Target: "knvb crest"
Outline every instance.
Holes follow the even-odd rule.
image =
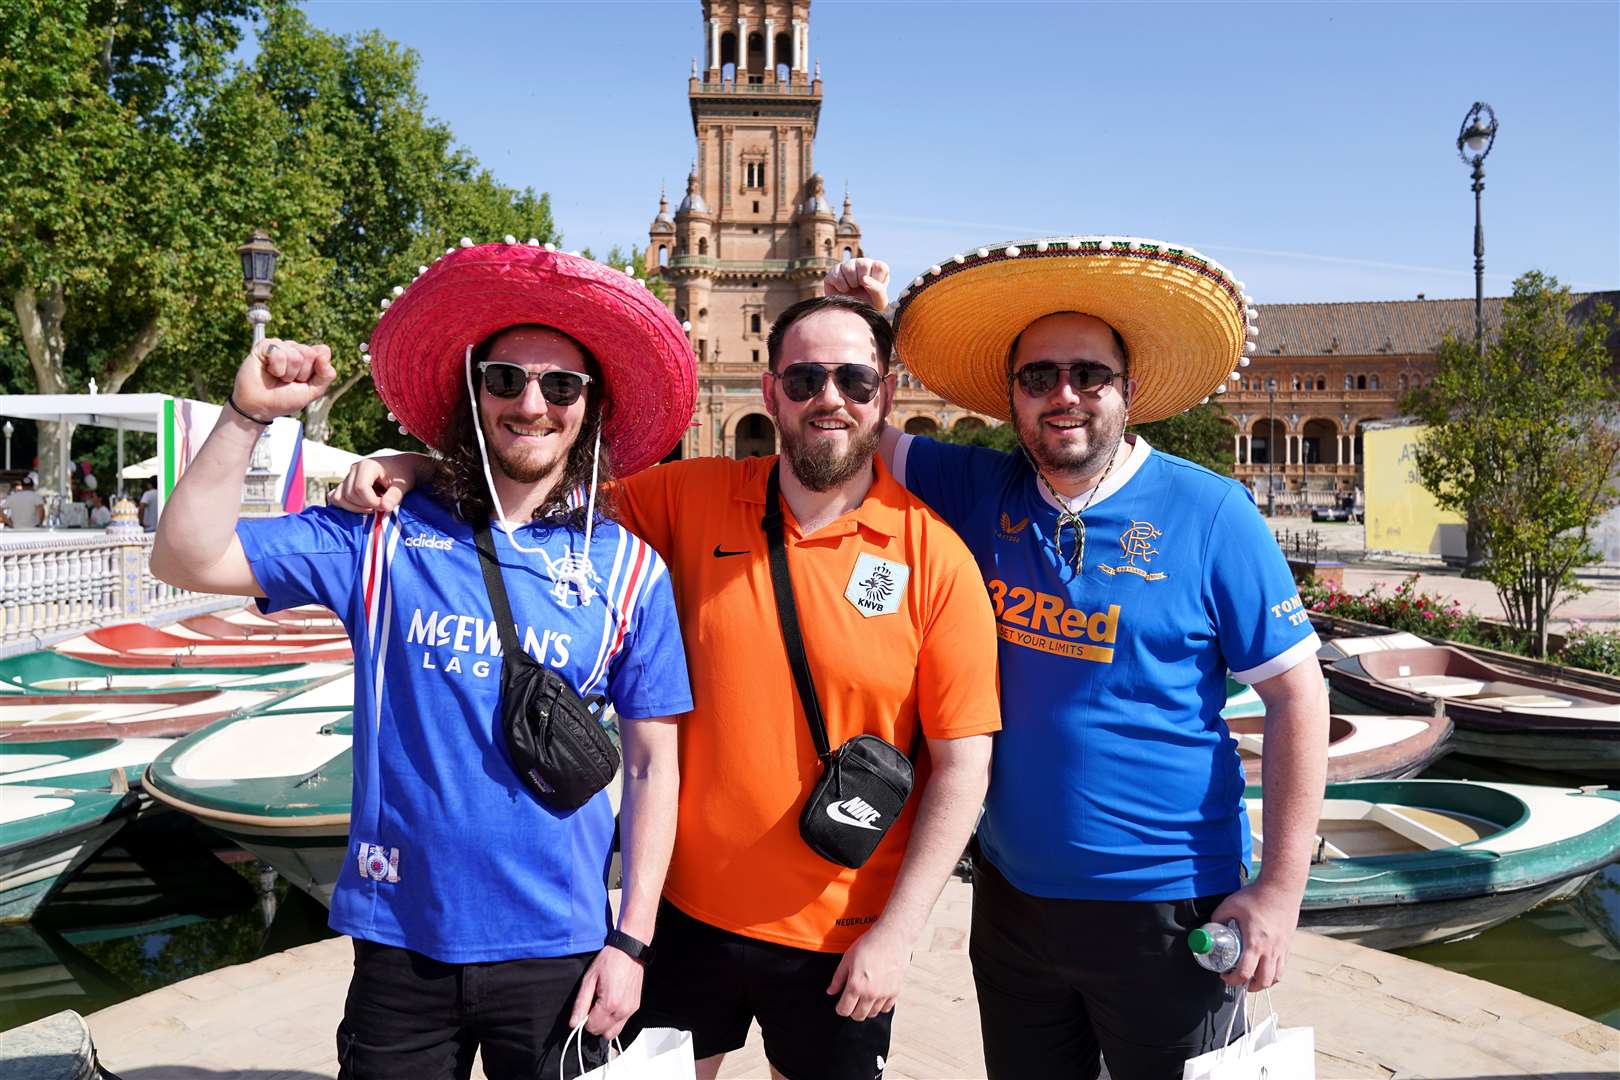
[[[1028,516],[1015,523],[1006,512],[1001,512],[999,519],[998,537],[1002,540],[1011,543],[1021,542],[1022,534],[1029,524]]]
[[[870,553],[860,553],[846,587],[845,598],[866,618],[897,612],[902,604],[910,570],[904,564],[880,558]]]
[[[1120,536],[1119,541],[1124,554],[1124,563],[1117,565],[1098,564],[1098,568],[1108,575],[1133,574],[1147,581],[1156,581],[1165,579],[1167,575],[1162,572],[1154,572],[1145,568],[1145,564],[1161,553],[1153,546],[1153,542],[1164,534],[1149,522],[1133,520],[1131,524]],[[1144,566],[1137,566],[1138,559]]]

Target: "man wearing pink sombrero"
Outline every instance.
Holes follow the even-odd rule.
[[[152,554],[153,573],[195,591],[258,596],[265,611],[319,602],[340,614],[355,646],[354,777],[349,846],[333,884],[331,926],[355,938],[355,969],[337,1039],[341,1077],[467,1078],[476,1053],[490,1078],[555,1076],[572,1029],[612,1037],[637,1008],[673,836],[678,783],[675,718],[693,705],[668,575],[659,554],[614,521],[600,485],[653,464],[677,444],[695,405],[695,362],[680,325],[637,280],[605,266],[509,238],[507,243],[454,248],[390,301],[367,347],[376,389],[401,426],[443,454],[440,481],[375,514],[320,508],[277,519],[237,522],[241,485],[257,440],[273,418],[296,414],[334,379],[328,347],[267,339],[244,359],[220,420],[166,507]],[[606,883],[615,815],[605,784],[619,762],[595,724],[598,695],[618,712],[624,765],[621,831],[626,881],[617,926],[611,925]],[[580,741],[559,760],[550,741],[534,751],[532,722],[553,736],[566,719]],[[537,710],[513,701],[518,688],[545,695]],[[603,1060],[602,1039],[587,1039],[591,1064]]]
[[[977,557],[998,621],[1002,721],[978,843],[971,951],[990,1077],[1097,1076],[1101,1054],[1115,1080],[1175,1080],[1186,1060],[1222,1044],[1235,1008],[1227,987],[1267,988],[1281,976],[1306,882],[1326,771],[1327,699],[1314,654],[1318,645],[1285,562],[1245,488],[1124,433],[1127,425],[1171,417],[1219,391],[1246,365],[1256,312],[1225,268],[1187,248],[1137,238],[1072,236],[979,248],[933,264],[903,291],[894,315],[899,356],[926,386],[960,408],[1014,422],[1021,450],[1009,454],[886,431],[882,450],[896,477],[952,525]],[[1254,878],[1242,763],[1221,714],[1227,675],[1254,686],[1266,705],[1262,868]],[[1187,936],[1204,922],[1237,924],[1244,950],[1224,979],[1196,964]],[[829,274],[828,292],[863,295],[881,309],[887,268],[859,259]]]

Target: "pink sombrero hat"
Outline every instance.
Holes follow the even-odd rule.
[[[466,239],[383,304],[385,310],[367,346],[375,389],[402,428],[435,449],[442,448],[455,407],[466,397],[466,348],[509,326],[535,322],[553,327],[578,340],[600,364],[608,396],[603,435],[610,448],[616,476],[628,476],[657,462],[674,448],[690,423],[696,404],[696,361],[680,322],[646,286],[623,271],[531,243],[507,243],[474,245]]]

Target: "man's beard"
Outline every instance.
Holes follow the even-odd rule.
[[[835,489],[867,467],[880,442],[881,424],[875,423],[865,430],[853,428],[848,448],[840,453],[827,439],[808,444],[800,435],[813,421],[839,415],[832,413],[803,417],[797,430],[784,425],[779,428],[784,456],[796,477],[810,491],[823,492]]]
[[[1019,441],[1043,472],[1085,478],[1096,474],[1106,466],[1120,445],[1127,417],[1126,411],[1121,408],[1095,413],[1070,412],[1063,410],[1048,410],[1028,421],[1021,415],[1016,418]],[[1047,444],[1042,438],[1044,421],[1058,416],[1070,416],[1086,420],[1084,448],[1055,447]]]
[[[490,455],[492,468],[518,484],[535,484],[557,475],[566,467],[568,453],[549,459],[538,453],[515,455],[502,452],[496,445],[493,434],[486,425],[485,430],[485,444]]]

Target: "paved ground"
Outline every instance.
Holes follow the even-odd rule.
[[[1365,550],[1365,532],[1360,524],[1312,523],[1296,518],[1268,519],[1274,534],[1305,535],[1316,532],[1324,558],[1334,558],[1346,563],[1345,588],[1352,592],[1362,592],[1376,585],[1389,594],[1411,573],[1419,574],[1418,590],[1458,600],[1465,608],[1485,618],[1505,621],[1504,611],[1493,586],[1482,580],[1465,578],[1438,558],[1369,556]],[[1577,578],[1592,591],[1569,599],[1556,608],[1550,631],[1564,633],[1576,620],[1594,629],[1620,630],[1620,564],[1608,563],[1584,569]]]
[[[1302,933],[1297,936],[1287,978],[1274,996],[1283,1025],[1315,1028],[1318,1078],[1436,1078],[1541,1077],[1556,1080],[1613,1076],[1620,1059],[1620,1031],[1502,988],[1389,954]],[[333,939],[197,977],[102,1011],[88,1020],[105,1067],[127,1080],[321,1080],[337,1075],[332,1030],[341,1011],[352,955],[348,940]],[[973,986],[966,951],[971,889],[953,881],[937,905],[902,995],[888,1075],[892,1080],[976,1078],[984,1077]],[[728,1059],[722,1077],[766,1077],[756,1029],[748,1046]]]

